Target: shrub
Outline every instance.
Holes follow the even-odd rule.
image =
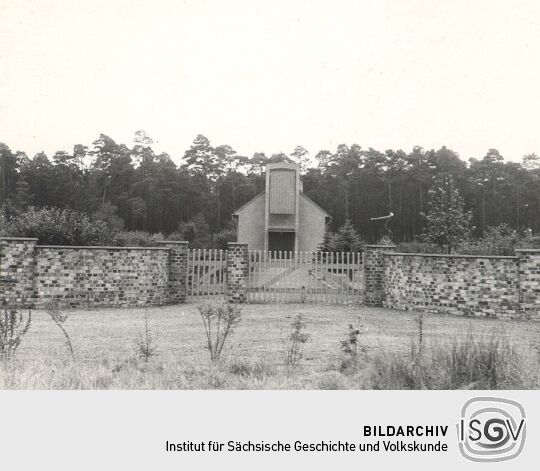
[[[184,237],[183,233],[177,232],[173,232],[168,235],[167,235],[165,239],[171,241],[181,241],[185,240],[182,238]]]
[[[219,249],[226,250],[228,247],[228,242],[235,242],[237,237],[237,229],[232,223],[215,234],[211,234],[208,226],[202,217],[199,215],[186,223],[180,223],[179,230],[169,234],[166,238],[167,240],[184,241],[188,241],[190,248],[201,249]]]
[[[350,387],[346,381],[346,377],[342,375],[336,371],[329,371],[324,373],[320,379],[316,382],[316,388],[322,390],[339,390],[350,389]]]
[[[266,363],[260,360],[256,361],[237,360],[229,363],[228,369],[230,373],[245,379],[253,379],[259,381],[261,381],[275,373],[268,363]]]
[[[135,356],[140,359],[147,363],[152,357],[156,355],[157,345],[151,332],[149,327],[148,318],[148,308],[146,308],[144,315],[144,331],[142,337],[135,341],[134,346]]]
[[[527,247],[540,249],[540,236],[534,236],[529,239],[524,240],[520,243],[520,247],[523,248]]]
[[[421,312],[416,319],[417,327],[416,338],[411,341],[408,356],[392,352],[382,351],[373,359],[373,367],[374,373],[372,381],[372,389],[430,389],[432,376],[429,375],[440,373],[433,369],[424,355],[424,317]]]
[[[164,236],[160,233],[154,233],[154,234],[144,231],[122,231],[116,235],[116,245],[127,247],[153,247],[157,246],[159,241],[164,241]]]
[[[422,350],[416,341],[411,342],[411,349],[408,356],[395,353],[382,352],[375,356],[373,363],[373,374],[372,381],[374,389],[519,389],[527,386],[527,376],[523,369],[523,361],[521,357],[504,336],[493,334],[487,337],[468,332],[464,337],[444,341]]]
[[[425,242],[417,241],[410,242],[402,242],[397,245],[396,252],[401,253],[420,253],[439,254],[444,252],[438,244],[433,244]]]
[[[122,218],[117,215],[117,208],[115,205],[108,203],[104,203],[98,210],[94,212],[94,218],[104,222],[115,231],[122,231],[124,228],[124,222]]]
[[[183,236],[179,240],[189,241],[191,248],[209,248],[211,244],[211,239],[210,228],[204,216],[200,212],[193,217],[193,218],[186,222],[182,222],[179,224],[177,232]]]
[[[357,369],[359,365],[359,353],[365,353],[366,351],[365,347],[358,345],[358,338],[362,331],[362,327],[361,325],[357,328],[350,323],[347,336],[344,341],[343,339],[340,343],[341,350],[343,355],[341,360],[340,367],[341,372],[353,371]]]
[[[6,232],[9,236],[18,237],[33,237],[38,238],[39,243],[45,245],[78,245],[82,246],[99,245],[111,245],[115,243],[115,233],[105,222],[96,220],[83,213],[68,209],[54,208],[31,208],[24,213],[11,219],[7,224]]]
[[[292,330],[288,337],[284,341],[285,346],[284,350],[285,364],[292,367],[296,366],[303,356],[303,345],[309,340],[309,336],[306,332],[307,328],[305,323],[301,314],[298,314],[291,324]]]
[[[524,235],[505,224],[494,227],[487,227],[482,237],[475,239],[470,239],[461,243],[456,250],[461,254],[480,255],[493,255],[510,256],[515,255],[515,248],[525,244],[525,239]]]
[[[14,355],[24,336],[28,331],[31,325],[32,317],[31,311],[29,310],[25,320],[22,312],[12,309],[4,309],[0,315],[0,359],[11,359]]]
[[[424,389],[425,387],[418,365],[417,347],[412,341],[408,356],[384,350],[378,353],[373,359],[372,366],[373,370],[372,374],[371,383],[373,389]]]
[[[5,215],[4,205],[3,204],[0,208],[0,237],[6,236],[7,234],[7,223]]]
[[[237,232],[235,228],[226,228],[217,233],[212,236],[214,244],[213,244],[215,248],[220,249],[227,250],[229,242],[235,242],[237,237]]]
[[[521,232],[513,229],[505,223],[495,227],[487,227],[484,233],[481,237],[475,238],[470,237],[460,242],[455,249],[455,253],[467,255],[485,255],[514,256],[516,248],[540,246],[540,239],[528,238]],[[440,246],[426,242],[415,241],[411,242],[403,242],[397,245],[397,252],[408,253],[431,253],[433,254],[444,253]]]
[[[50,301],[45,305],[45,309],[47,313],[58,327],[61,331],[65,339],[65,344],[73,360],[75,360],[75,356],[72,343],[69,335],[64,326],[64,324],[68,318],[68,314],[64,311],[62,311],[56,301]]]
[[[224,303],[220,305],[206,304],[198,307],[199,312],[203,322],[207,340],[207,347],[209,351],[211,361],[218,361],[220,357],[227,339],[232,333],[237,326],[241,319],[241,309],[236,305]]]

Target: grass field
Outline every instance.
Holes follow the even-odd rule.
[[[217,364],[210,363],[202,323],[196,303],[148,309],[149,324],[157,346],[156,355],[148,363],[135,359],[134,342],[144,333],[144,309],[104,309],[71,311],[65,326],[71,337],[76,357],[74,362],[67,352],[61,332],[44,311],[35,311],[31,328],[12,361],[0,361],[0,389],[209,389],[361,389],[379,387],[372,381],[382,357],[407,358],[411,349],[411,342],[418,337],[417,314],[373,308],[326,305],[286,304],[245,305],[242,310],[242,319],[237,329],[231,336],[222,360]],[[480,336],[495,336],[506,339],[516,351],[525,381],[516,386],[537,389],[540,340],[540,323],[479,318],[465,318],[436,315],[424,315],[423,330],[425,349],[442,344],[452,338],[462,338],[468,331]],[[291,323],[296,314],[303,314],[310,340],[304,344],[303,358],[295,368],[284,365],[285,340],[291,331]],[[339,343],[346,338],[349,324],[362,325],[359,343],[366,351],[359,356],[358,367],[351,371],[340,371],[341,352]]]

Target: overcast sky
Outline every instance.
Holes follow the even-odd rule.
[[[451,147],[463,158],[482,157],[490,147],[497,148],[507,159],[520,160],[525,153],[540,152],[540,1],[481,0],[273,1],[137,0],[121,1],[61,0],[0,0],[0,142],[33,155],[39,151],[71,150],[74,143],[90,144],[101,132],[130,145],[135,131],[143,128],[157,143],[156,148],[170,153],[177,160],[199,132],[216,144],[229,144],[241,154],[291,152],[296,145],[303,145],[313,154],[322,149],[334,150],[339,143],[357,143],[366,148],[410,150],[415,144],[426,148]]]

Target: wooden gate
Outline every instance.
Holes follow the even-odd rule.
[[[213,299],[220,300],[225,298],[226,290],[226,269],[227,251],[215,249],[190,249],[188,253],[187,280],[187,295],[192,298],[197,299]]]
[[[253,303],[284,302],[323,303],[342,303],[346,304],[362,302],[363,292],[363,266],[361,253],[339,252],[275,252],[249,251],[249,277],[248,300]]]

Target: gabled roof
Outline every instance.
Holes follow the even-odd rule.
[[[235,211],[233,212],[233,216],[238,216],[242,212],[249,206],[260,198],[264,197],[265,193],[266,192],[262,192],[243,205]],[[331,218],[331,216],[323,209],[314,202],[302,192],[300,192],[300,197],[302,198],[321,212],[327,217]]]
[[[266,192],[262,192],[247,202],[235,211],[233,212],[233,216],[238,216],[240,212],[241,212],[256,201],[258,199],[264,196]]]
[[[327,217],[331,217],[327,212],[314,202],[302,192],[300,192],[300,196],[303,198],[317,209],[323,213]]]

